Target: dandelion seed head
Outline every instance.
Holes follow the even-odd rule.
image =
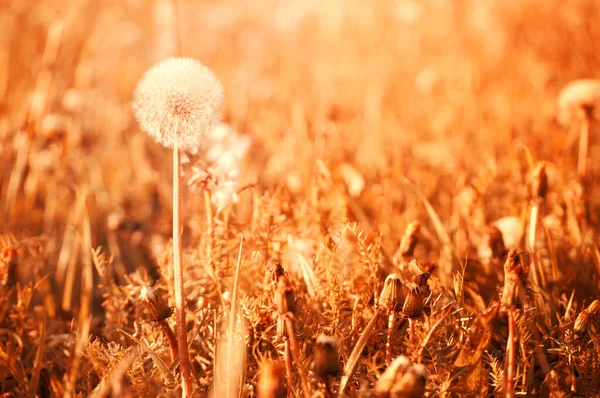
[[[198,61],[190,58],[170,58],[160,62],[148,70],[139,82],[136,89],[133,107],[134,113],[141,129],[162,145],[168,148],[177,147],[184,150],[196,147],[211,130],[221,117],[223,102],[223,89],[220,82],[211,70]]]
[[[592,79],[580,79],[571,82],[564,87],[559,94],[557,106],[557,120],[564,126],[568,126],[573,120],[578,109],[585,108],[593,108],[596,104],[600,103],[600,80]]]

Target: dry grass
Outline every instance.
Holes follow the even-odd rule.
[[[344,396],[420,396],[416,374],[427,368],[426,396],[591,396],[600,390],[599,288],[600,284],[600,144],[597,120],[591,119],[586,175],[577,175],[578,124],[565,128],[557,124],[555,104],[560,89],[573,79],[598,77],[600,27],[591,16],[600,13],[600,4],[595,0],[442,1],[206,1],[179,0],[179,14],[167,19],[170,1],[72,2],[61,0],[23,1],[5,3],[0,9],[0,390],[7,396],[173,396],[181,393],[177,358],[173,363],[166,329],[149,319],[139,298],[142,287],[151,285],[173,306],[171,226],[171,154],[139,132],[131,108],[135,83],[151,64],[175,52],[204,61],[223,82],[226,99],[225,122],[250,140],[249,153],[223,166],[205,150],[188,157],[183,177],[194,182],[183,192],[184,264],[188,338],[194,388],[199,396],[255,395],[259,374],[284,375],[279,361],[287,362],[288,394],[322,396],[338,394],[344,379]],[[388,310],[378,302],[385,280],[393,272],[405,283],[402,295],[425,294],[421,315],[408,319],[399,302]],[[316,376],[312,357],[318,335],[337,336],[343,373],[323,381]],[[405,354],[413,365],[388,393],[375,386],[393,358]],[[277,262],[284,267],[294,311],[279,309]],[[400,242],[413,221],[421,222],[412,254]],[[539,196],[540,161],[544,161],[548,192]],[[423,272],[432,274],[426,285],[416,290],[413,279]],[[237,136],[221,154],[238,150],[244,138]],[[224,185],[223,176],[239,178],[236,186]],[[416,395],[397,392],[412,382]],[[235,176],[217,170],[235,164]],[[531,213],[538,228],[528,228]]]

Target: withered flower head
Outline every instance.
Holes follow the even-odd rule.
[[[144,303],[149,320],[156,322],[166,320],[172,313],[172,308],[169,307],[166,302],[163,298],[158,291],[150,287],[143,286],[140,292],[140,299],[142,303]]]
[[[507,250],[504,241],[502,233],[497,226],[492,224],[488,228],[489,246],[492,252],[492,256],[497,259],[501,258],[507,255]]]
[[[581,311],[575,321],[573,329],[575,333],[581,334],[585,332],[591,322],[600,317],[600,303],[598,300],[594,300],[588,307]]]
[[[422,364],[413,364],[406,356],[399,356],[390,364],[377,383],[375,388],[376,396],[379,398],[389,397],[400,398],[415,398],[422,397],[425,392],[425,387],[427,376],[427,370]]]
[[[376,396],[380,398],[389,397],[391,391],[395,384],[399,381],[412,365],[412,363],[408,357],[403,355],[396,357],[381,376],[377,383],[375,388]]]
[[[423,308],[423,304],[426,298],[429,294],[429,287],[426,281],[430,278],[430,273],[423,273],[413,277],[412,281],[406,284],[408,291],[402,310],[404,315],[409,318],[415,318],[421,315]]]
[[[341,368],[338,351],[339,349],[339,340],[334,337],[322,334],[317,337],[317,339],[314,351],[314,360],[315,372],[318,377],[323,378],[330,376],[335,376],[339,375]]]
[[[408,225],[401,241],[400,248],[400,252],[402,256],[412,256],[415,248],[418,242],[421,224],[419,221],[413,221]]]
[[[158,63],[148,70],[139,82],[135,92],[133,108],[137,120],[141,129],[162,145],[168,148],[177,147],[184,150],[195,148],[218,121],[221,116],[223,101],[223,89],[220,82],[211,70],[198,61],[190,58],[170,58]]]
[[[387,311],[395,311],[399,310],[402,300],[402,284],[397,274],[391,274],[386,278],[379,300],[379,306],[383,308]]]
[[[546,162],[538,162],[533,172],[532,189],[532,194],[536,197],[540,198],[544,200],[546,198],[548,187],[548,182],[546,170]]]
[[[271,282],[274,286],[278,283],[280,275],[281,276],[286,276],[286,272],[285,270],[279,261],[274,260],[270,260],[269,263],[267,270],[269,281],[270,284]]]
[[[283,398],[287,397],[286,376],[284,363],[280,361],[277,362],[265,360],[260,362],[258,374],[257,393],[257,398]]]
[[[501,300],[501,304],[506,307],[511,307],[513,300],[519,281],[525,284],[528,270],[524,267],[516,250],[509,251],[504,267],[505,280]]]

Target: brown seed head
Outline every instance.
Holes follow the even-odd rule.
[[[574,332],[580,334],[585,333],[590,323],[596,319],[600,317],[600,303],[598,300],[594,300],[588,307],[581,311],[576,320],[573,328]]]
[[[135,92],[133,110],[141,129],[162,145],[168,148],[177,147],[185,150],[197,147],[205,136],[219,120],[221,116],[223,103],[223,89],[218,79],[211,70],[198,61],[190,58],[170,58],[158,63],[148,70],[139,82]]]
[[[401,241],[400,248],[400,252],[402,256],[412,256],[415,248],[418,242],[421,225],[420,221],[413,221],[408,225]]]
[[[162,321],[167,319],[173,312],[172,308],[168,307],[167,303],[163,298],[158,291],[150,287],[143,286],[140,292],[140,300],[144,305],[146,309],[148,319],[154,322]]]
[[[287,397],[286,376],[284,364],[280,361],[275,362],[266,360],[261,362],[260,361],[258,374],[257,393],[257,398],[283,398]]]
[[[314,351],[314,360],[315,372],[318,377],[323,378],[330,376],[338,376],[341,371],[341,367],[338,350],[339,350],[339,340],[334,337],[322,334],[318,336]]]
[[[387,311],[395,311],[399,310],[402,300],[402,284],[397,274],[391,274],[386,278],[379,300],[379,306],[383,308]]]

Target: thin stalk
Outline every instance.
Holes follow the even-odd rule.
[[[507,355],[507,372],[505,380],[505,396],[508,398],[514,397],[514,382],[515,360],[515,321],[513,312],[509,310],[508,313],[508,330],[507,349],[506,347]]]
[[[391,363],[392,355],[392,341],[396,325],[396,321],[397,319],[396,315],[396,311],[392,310],[389,315],[388,322],[387,338],[386,347],[386,363],[389,364]]]
[[[213,263],[211,258],[212,254],[213,234],[213,220],[211,199],[211,195],[208,190],[204,190],[204,199],[206,218],[207,237],[206,248],[206,261]]]
[[[293,380],[293,376],[292,357],[290,347],[290,341],[286,338],[284,342],[284,354],[285,358],[284,359],[286,370],[287,383],[288,389],[288,396],[291,395],[290,392],[292,390]]]
[[[295,336],[293,321],[286,313],[285,317],[285,321],[287,328],[287,333],[292,353],[296,361],[303,389],[304,389],[304,394],[306,398],[310,398],[311,394],[307,376],[306,371],[303,366],[300,359],[300,355],[298,345]]]
[[[587,162],[588,148],[589,136],[590,124],[589,119],[587,113],[584,112],[582,119],[581,125],[579,145],[578,170],[579,176],[581,177],[585,175],[587,171]]]
[[[173,182],[173,269],[175,292],[175,306],[178,349],[180,356],[180,366],[182,378],[182,397],[191,396],[192,390],[192,386],[186,328],[186,314],[184,296],[184,289],[182,263],[181,228],[181,198],[180,194],[181,162],[180,151],[178,147],[174,147]]]
[[[171,352],[171,356],[172,362],[176,361],[178,354],[178,346],[177,339],[173,331],[169,325],[166,320],[158,321],[158,324],[163,332],[167,338],[169,346]]]
[[[545,279],[540,269],[538,269],[538,262],[536,257],[535,246],[537,223],[539,212],[539,205],[536,200],[533,200],[530,209],[530,215],[528,237],[528,244],[531,257],[533,264],[531,268],[532,273],[533,281],[536,285],[539,285],[539,278],[543,279],[543,284],[545,287]]]

